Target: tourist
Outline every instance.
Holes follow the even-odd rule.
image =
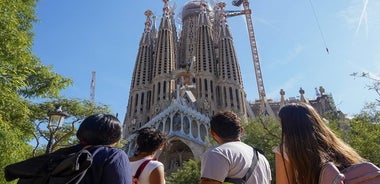
[[[166,140],[166,136],[159,130],[152,127],[147,127],[138,130],[137,135],[136,142],[137,148],[136,152],[134,156],[130,158],[130,160],[132,167],[132,173],[134,173],[134,183],[139,184],[165,184],[164,171],[164,165],[155,158],[155,154],[163,147]],[[142,171],[136,175],[137,170]]]
[[[282,131],[281,142],[279,146],[274,149],[276,162],[276,182],[280,184],[292,184],[297,183],[318,184],[319,176],[322,166],[327,162],[332,162],[341,170],[342,170],[353,164],[361,162],[364,160],[356,151],[336,136],[327,126],[325,122],[311,105],[299,102],[301,103],[293,103],[285,106],[280,109],[279,115]]]
[[[240,141],[240,136],[243,131],[239,117],[234,113],[230,111],[219,113],[213,116],[210,122],[211,129],[210,133],[213,138],[219,145],[210,149],[204,153],[201,164],[201,184],[219,184],[225,181],[238,180],[244,178],[246,175],[246,183],[253,184],[269,184],[271,181],[271,172],[268,160],[254,148]],[[256,154],[258,159],[254,163],[253,159]],[[249,172],[248,173],[250,167],[254,168]]]
[[[93,161],[91,166],[80,183],[83,184],[108,184],[112,183],[119,184],[132,184],[132,175],[131,166],[129,162],[127,154],[122,150],[115,147],[121,138],[122,127],[119,121],[115,116],[108,114],[95,114],[85,118],[80,125],[76,135],[80,142],[78,146],[87,148],[91,153],[93,157]]]

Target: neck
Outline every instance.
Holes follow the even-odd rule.
[[[154,153],[151,153],[141,152],[137,154],[136,157],[140,159],[145,158],[153,158]]]
[[[222,144],[229,142],[233,142],[240,141],[240,138],[236,138],[232,139],[221,139],[219,143]]]

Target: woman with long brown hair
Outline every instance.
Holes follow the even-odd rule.
[[[282,129],[281,144],[275,149],[276,167],[276,183],[283,184],[294,184],[298,183],[303,184],[317,184],[322,166],[327,162],[332,162],[341,170],[353,164],[364,161],[364,159],[352,148],[335,135],[327,126],[325,122],[311,105],[304,103],[292,103],[281,108],[279,114]]]

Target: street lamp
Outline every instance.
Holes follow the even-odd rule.
[[[55,108],[57,108],[53,111],[49,111],[47,114],[49,118],[48,124],[47,128],[49,129],[49,138],[48,143],[46,149],[46,153],[51,153],[54,140],[54,137],[57,131],[59,130],[63,123],[65,118],[68,117],[68,113],[62,111],[62,106],[60,105],[56,105]]]

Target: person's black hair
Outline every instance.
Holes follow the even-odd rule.
[[[152,127],[144,127],[146,128],[139,129],[137,132],[138,135],[136,139],[137,149],[137,153],[144,152],[148,153],[152,153],[158,149],[166,140],[167,138],[165,134],[161,131]]]
[[[108,114],[104,114],[100,113],[102,114],[97,114],[91,115],[84,119],[80,125],[76,135],[82,145],[109,145],[113,144],[117,142],[121,139],[122,129],[120,122],[115,116]]]
[[[230,111],[226,111],[224,112],[220,112],[216,114],[212,117],[210,121],[211,129],[212,130],[220,137],[224,139],[234,139],[239,137],[241,132],[241,128],[240,119],[234,112]]]

